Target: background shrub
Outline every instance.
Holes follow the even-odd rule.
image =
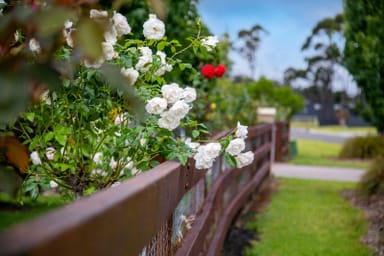
[[[379,156],[384,156],[384,137],[380,136],[369,136],[365,137],[357,137],[349,139],[345,142],[339,155],[339,158],[356,159],[372,159]]]
[[[359,189],[362,193],[370,195],[376,194],[380,194],[384,195],[384,157],[382,156],[377,158],[371,163],[371,165],[368,170],[362,178],[358,186]]]

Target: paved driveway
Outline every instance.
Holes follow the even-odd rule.
[[[361,169],[345,168],[331,167],[309,166],[295,165],[287,163],[274,163],[272,166],[272,173],[276,176],[281,177],[298,178],[309,179],[326,180],[343,181],[347,181],[356,182],[360,180],[365,171]]]

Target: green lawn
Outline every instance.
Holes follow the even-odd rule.
[[[280,185],[278,190],[272,197],[272,201],[262,213],[258,215],[256,221],[247,223],[247,227],[251,229],[257,229],[260,234],[261,242],[254,242],[253,248],[247,249],[247,255],[268,256],[359,256],[371,255],[369,249],[359,242],[359,238],[367,232],[366,222],[361,211],[353,207],[344,199],[340,195],[340,191],[346,188],[352,188],[355,184],[342,182],[335,182],[292,179],[279,179]]]
[[[27,198],[24,199],[23,205],[20,205],[20,203],[16,202],[12,199],[5,193],[0,193],[0,230],[7,228],[17,223],[33,218],[65,204],[65,200],[58,196],[39,196],[38,201],[33,201]]]
[[[324,142],[313,140],[309,140],[297,139],[298,156],[292,158],[290,162],[294,164],[303,165],[331,166],[342,167],[346,167],[366,169],[368,168],[370,161],[338,160],[337,157],[342,147],[342,144]]]
[[[351,133],[355,132],[359,132],[372,134],[376,135],[377,133],[376,129],[373,127],[351,127],[333,126],[323,126],[319,127],[315,127],[311,128],[311,130],[322,131],[330,132],[334,133],[351,132]]]

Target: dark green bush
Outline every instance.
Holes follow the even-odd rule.
[[[384,157],[382,156],[377,158],[371,163],[371,164],[368,170],[365,174],[361,179],[358,186],[359,190],[364,194],[372,195],[375,194],[383,194],[384,196]]]
[[[380,136],[368,136],[364,137],[357,137],[349,139],[345,142],[339,155],[339,158],[348,159],[372,159],[379,156],[384,156],[384,137]]]

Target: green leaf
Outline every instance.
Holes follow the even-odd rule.
[[[65,146],[67,140],[67,136],[62,134],[55,134],[55,139],[61,146]]]
[[[183,71],[186,67],[184,63],[179,63],[179,65],[178,65],[181,71]]]
[[[178,154],[177,157],[178,159],[182,165],[186,165],[187,161],[188,161],[188,157],[186,155]]]
[[[200,134],[200,131],[198,130],[193,130],[192,132],[192,136],[193,138],[197,138]]]
[[[157,45],[157,50],[161,51],[165,48],[166,44],[166,42],[162,41]]]
[[[235,158],[233,156],[226,152],[225,155],[225,159],[229,165],[230,165],[235,168],[237,167],[237,163]]]
[[[33,112],[27,112],[29,113],[25,113],[25,115],[26,119],[30,121],[31,122],[33,122],[35,117],[35,113]]]

